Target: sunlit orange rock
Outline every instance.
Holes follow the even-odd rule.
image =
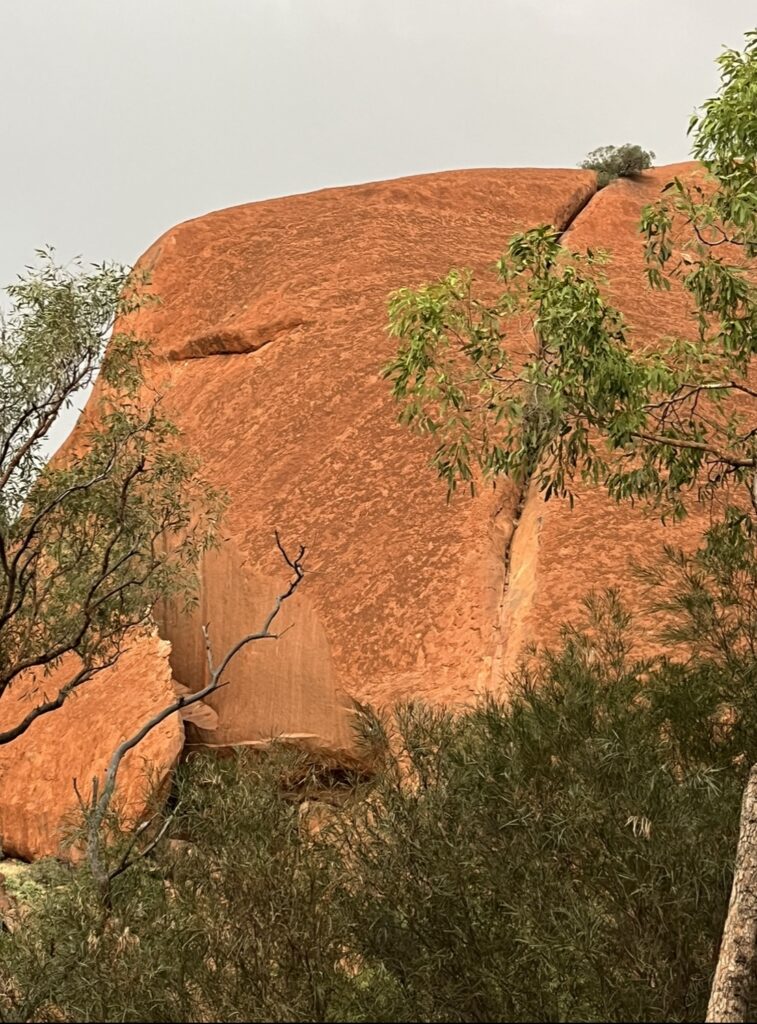
[[[366,701],[384,702],[407,696],[462,701],[490,684],[497,644],[505,551],[514,508],[512,490],[504,485],[473,500],[461,493],[451,504],[428,462],[433,444],[398,425],[396,408],[380,372],[396,345],[386,334],[386,302],[389,291],[438,277],[455,264],[488,271],[512,232],[548,220],[564,228],[595,192],[594,174],[584,171],[531,169],[450,172],[277,199],[213,213],[173,228],[149,249],[140,264],[150,269],[161,304],[142,311],[136,327],[168,361],[150,368],[150,385],[169,390],[167,405],[212,481],[228,490],[232,501],[225,526],[251,573],[262,579],[278,579],[282,566],[272,538],[277,527],[286,545],[307,544],[307,574],[301,593],[309,602],[306,618],[321,623],[323,640],[303,640],[295,671],[305,673],[296,687],[285,681],[273,720],[246,721],[252,737],[282,720],[294,732],[319,732],[324,728],[320,694],[312,681],[333,675],[335,687]],[[185,642],[170,624],[175,663],[184,658]],[[211,599],[206,613],[217,627],[223,618],[223,604]],[[297,642],[299,612],[294,601],[291,643]],[[236,575],[214,585],[235,591]],[[247,621],[241,609],[234,622]]]
[[[441,173],[255,203],[209,214],[171,229],[142,258],[162,303],[142,310],[133,326],[153,342],[156,359],[147,367],[150,387],[167,394],[166,404],[208,477],[231,495],[222,548],[204,561],[200,607],[188,615],[176,606],[159,609],[159,627],[173,645],[171,660],[178,683],[195,690],[208,678],[200,626],[209,620],[216,655],[259,623],[286,574],[272,536],[277,528],[288,548],[303,542],[308,548],[306,581],[281,618],[291,628],[281,640],[253,646],[229,671],[229,683],[188,726],[191,741],[208,745],[257,744],[282,734],[337,753],[352,751],[350,696],[379,704],[410,696],[457,703],[500,683],[529,644],[555,641],[562,622],[576,618],[587,590],[620,584],[635,611],[642,609],[643,594],[628,572],[631,559],[658,552],[662,541],[694,544],[708,521],[707,509],[696,509],[682,526],[663,527],[639,508],[613,505],[602,491],[578,486],[575,509],[500,481],[474,498],[461,492],[450,502],[428,462],[434,443],[402,428],[381,369],[396,349],[386,332],[386,299],[391,290],[438,278],[452,266],[471,266],[492,295],[498,284],[490,267],[514,231],[552,221],[572,247],[607,248],[611,294],[633,326],[639,345],[692,327],[682,295],[650,293],[645,284],[638,216],[673,173],[690,173],[692,164],[654,170],[597,192],[593,173],[567,170],[482,170]],[[526,350],[531,337],[513,337],[514,352]]]
[[[168,658],[169,644],[155,636],[143,636],[130,641],[115,666],[101,672],[69,696],[61,708],[39,718],[22,736],[0,747],[0,841],[4,855],[30,859],[65,853],[65,835],[80,821],[74,779],[85,800],[91,792],[93,776],[102,778],[115,748],[142,725],[152,714],[169,704],[175,695]],[[175,714],[151,732],[138,748],[127,754],[121,766],[114,805],[122,812],[125,821],[141,817],[153,786],[160,786],[176,762],[184,742],[183,724]],[[44,694],[52,697],[76,669],[74,656],[68,656],[48,675],[37,672],[21,676],[0,698],[0,729],[13,727]]]

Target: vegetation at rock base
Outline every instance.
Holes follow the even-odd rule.
[[[637,144],[627,143],[621,146],[608,146],[600,147],[590,152],[580,165],[584,169],[593,170],[597,172],[599,186],[603,187],[613,180],[619,178],[632,177],[642,171],[651,167],[655,152],[645,150]]]
[[[338,774],[289,749],[267,757],[247,750],[225,759],[193,755],[178,773],[170,809],[170,841],[114,881],[111,908],[105,911],[86,866],[57,877],[44,902],[36,901],[22,929],[0,938],[0,1017],[9,1020],[627,1020],[702,1020],[727,905],[743,782],[757,754],[757,671],[755,659],[757,551],[750,540],[738,552],[714,539],[705,552],[674,554],[655,595],[668,625],[669,657],[643,662],[633,657],[633,625],[613,592],[591,599],[584,628],[566,628],[562,647],[520,671],[510,703],[487,701],[461,715],[412,702],[383,717],[364,709],[360,724],[377,766],[373,777]]]
[[[199,476],[195,461],[177,445],[177,430],[162,412],[160,398],[144,389],[142,368],[150,347],[123,330],[111,335],[118,319],[136,311],[144,300],[144,279],[115,264],[86,269],[81,265],[59,266],[50,250],[42,250],[39,264],[8,289],[11,305],[0,330],[0,696],[29,669],[46,673],[70,655],[70,671],[57,687],[0,732],[0,743],[7,743],[23,733],[40,715],[55,712],[67,696],[117,659],[126,636],[151,626],[150,611],[160,596],[192,597],[196,559],[211,537],[223,504],[220,495]],[[100,398],[74,456],[45,464],[45,443],[57,416],[100,371]]]

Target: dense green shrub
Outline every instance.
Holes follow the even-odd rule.
[[[491,701],[462,717],[409,704],[390,722],[372,721],[373,744],[384,753],[384,766],[351,834],[352,870],[362,882],[361,897],[350,907],[351,945],[369,963],[378,963],[396,995],[395,1017],[443,1020],[702,1020],[728,899],[742,788],[749,765],[757,761],[757,554],[751,521],[732,511],[694,555],[669,550],[665,560],[644,571],[653,605],[661,612],[668,657],[651,662],[633,659],[633,625],[613,593],[589,601],[586,630],[565,629],[563,647],[521,673],[508,706]]]
[[[598,148],[589,153],[580,166],[585,169],[597,171],[599,187],[603,187],[616,178],[631,177],[643,170],[650,168],[655,155],[653,151],[647,151],[638,145],[627,143],[621,146],[606,146]]]
[[[210,1020],[245,1021],[334,1019],[331,1004],[348,977],[337,965],[343,953],[342,936],[329,909],[333,888],[340,883],[338,849],[311,836],[301,825],[299,804],[292,794],[293,779],[302,786],[308,767],[304,757],[283,750],[267,759],[245,750],[226,760],[202,755],[190,758],[177,775],[172,842],[162,847],[158,857],[139,863],[113,882],[112,910],[106,913],[100,907],[96,889],[86,869],[75,872],[67,887],[51,889],[48,901],[23,930],[0,944],[0,976],[6,1000],[4,1019],[163,1021]]]
[[[282,750],[265,759],[248,751],[224,760],[194,756],[179,771],[172,803],[172,842],[115,881],[112,908],[105,912],[85,869],[57,874],[44,902],[35,901],[21,931],[0,937],[0,1018],[12,1020],[630,1020],[702,1020],[727,905],[743,781],[757,754],[755,549],[748,523],[712,533],[708,549],[688,557],[672,552],[665,566],[648,574],[656,599],[668,616],[669,659],[636,661],[629,643],[634,629],[614,593],[590,601],[587,628],[565,630],[562,646],[520,672],[508,704],[489,700],[462,714],[408,703],[384,718],[365,710],[361,728],[377,759],[373,778],[346,777],[331,785],[303,756]]]
[[[713,767],[689,739],[697,738],[697,706],[681,693],[687,682],[678,670],[663,670],[645,682],[642,666],[627,665],[616,673],[580,635],[574,635],[558,657],[549,658],[538,679],[525,674],[510,706],[490,701],[462,718],[412,705],[401,709],[386,736],[387,766],[364,813],[353,848],[356,875],[367,882],[352,909],[352,944],[368,962],[379,962],[396,984],[403,1012],[412,1018],[438,1020],[702,1020],[726,905],[744,772]],[[409,765],[409,780],[397,769]]]

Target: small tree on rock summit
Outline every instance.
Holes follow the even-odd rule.
[[[645,150],[637,144],[627,143],[621,146],[608,146],[600,147],[590,152],[580,165],[584,169],[597,171],[599,188],[603,187],[616,178],[632,177],[642,171],[651,167],[655,152]]]

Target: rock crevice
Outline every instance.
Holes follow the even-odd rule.
[[[182,361],[207,358],[213,356],[227,356],[252,354],[280,339],[285,338],[308,326],[306,321],[299,319],[293,319],[268,323],[260,326],[246,325],[236,328],[218,328],[190,338],[168,351],[167,358],[171,361]]]
[[[532,482],[524,492],[507,554],[507,579],[501,607],[499,632],[502,655],[495,684],[516,668],[529,645],[552,646],[560,642],[561,625],[583,616],[582,603],[587,594],[622,585],[625,606],[635,615],[636,654],[647,655],[660,649],[649,628],[648,601],[642,586],[628,573],[631,562],[656,557],[664,544],[686,547],[697,545],[707,524],[707,510],[692,501],[689,516],[681,523],[663,525],[642,508],[613,502],[602,487],[574,480],[574,503],[554,497],[547,503]],[[633,179],[619,179],[596,193],[566,224],[560,236],[576,251],[604,249],[609,252],[606,295],[628,320],[633,345],[653,345],[665,336],[691,337],[696,329],[687,295],[677,286],[669,292],[649,292],[645,274],[644,245],[638,228],[642,207],[654,201],[670,178],[698,173],[698,166],[691,163],[654,168]]]
[[[511,515],[503,530],[502,584],[497,616],[497,638],[491,683],[495,688],[501,685],[504,666],[506,662],[505,653],[508,643],[507,627],[508,613],[508,601],[513,564],[514,553],[518,539],[518,532],[529,498],[540,500],[533,488],[532,483],[536,467],[535,465],[520,483],[510,485],[515,487],[515,493],[510,502]],[[592,187],[578,189],[564,210],[560,211],[555,225],[558,231],[558,242],[562,240],[599,192],[595,182]],[[538,528],[532,541],[538,545]],[[495,515],[501,516],[505,510],[501,507]],[[539,352],[538,338],[534,348]]]

